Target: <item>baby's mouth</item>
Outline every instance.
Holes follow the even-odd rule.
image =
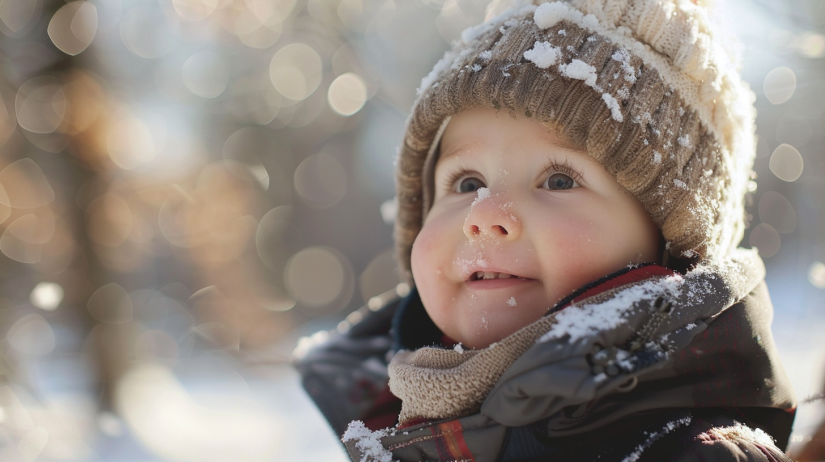
[[[470,275],[469,281],[485,280],[498,279],[508,279],[513,278],[523,280],[527,279],[518,276],[507,273],[499,272],[493,272],[477,271]]]

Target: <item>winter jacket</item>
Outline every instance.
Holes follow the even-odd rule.
[[[555,306],[545,318],[511,336],[492,346],[465,356],[441,345],[443,337],[426,314],[415,291],[400,299],[384,294],[382,306],[357,312],[361,319],[347,331],[317,336],[313,344],[303,343],[295,358],[304,386],[334,428],[343,438],[354,461],[690,461],[790,461],[782,452],[790,433],[796,402],[769,332],[773,309],[764,282],[764,265],[755,253],[740,251],[734,260],[714,265],[702,265],[683,275],[662,273],[662,267],[627,268],[585,286]],[[512,356],[489,386],[451,410],[452,398],[437,403],[455,387],[428,395],[428,389],[446,386],[435,381],[406,389],[398,384],[421,369],[448,382],[452,374],[464,374],[508,355]],[[458,414],[442,418],[405,419],[401,427],[392,428],[403,409],[388,387],[390,358],[397,392],[409,403],[418,399],[420,406],[405,409],[406,417],[427,414],[430,401],[436,415]],[[430,370],[433,356],[449,358],[450,365]],[[497,352],[496,360],[490,360],[489,348],[505,348]],[[616,310],[616,318],[603,317],[607,309]],[[471,375],[458,382],[474,382]]]

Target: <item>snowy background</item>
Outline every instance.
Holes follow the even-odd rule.
[[[354,309],[397,284],[392,256],[393,159],[417,85],[460,32],[483,18],[483,0],[0,0],[0,339],[0,461],[346,461],[338,440],[303,393],[287,361],[299,337],[339,326]],[[744,74],[757,96],[759,148],[755,167],[759,186],[750,209],[753,219],[743,244],[758,247],[768,266],[768,282],[776,309],[774,327],[778,347],[800,399],[825,391],[825,3],[818,0],[727,0],[728,21],[744,43]],[[821,400],[800,407],[791,448],[804,445],[825,415],[825,403]]]

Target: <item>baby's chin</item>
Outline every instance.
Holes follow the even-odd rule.
[[[538,306],[530,303],[526,300],[519,301],[514,298],[507,306],[480,307],[466,308],[456,313],[460,315],[451,329],[445,329],[445,333],[451,338],[466,347],[478,349],[487,347],[492,344],[498,342],[537,321],[546,313],[547,309],[542,301]]]

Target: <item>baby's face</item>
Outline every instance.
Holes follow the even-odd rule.
[[[412,249],[412,271],[421,299],[430,317],[445,334],[469,347],[481,348],[499,340],[541,318],[555,303],[582,285],[634,263],[658,261],[659,231],[635,196],[624,190],[598,162],[553,134],[547,127],[529,118],[514,119],[507,114],[478,108],[454,115],[441,140],[441,155],[435,167],[435,199]]]

